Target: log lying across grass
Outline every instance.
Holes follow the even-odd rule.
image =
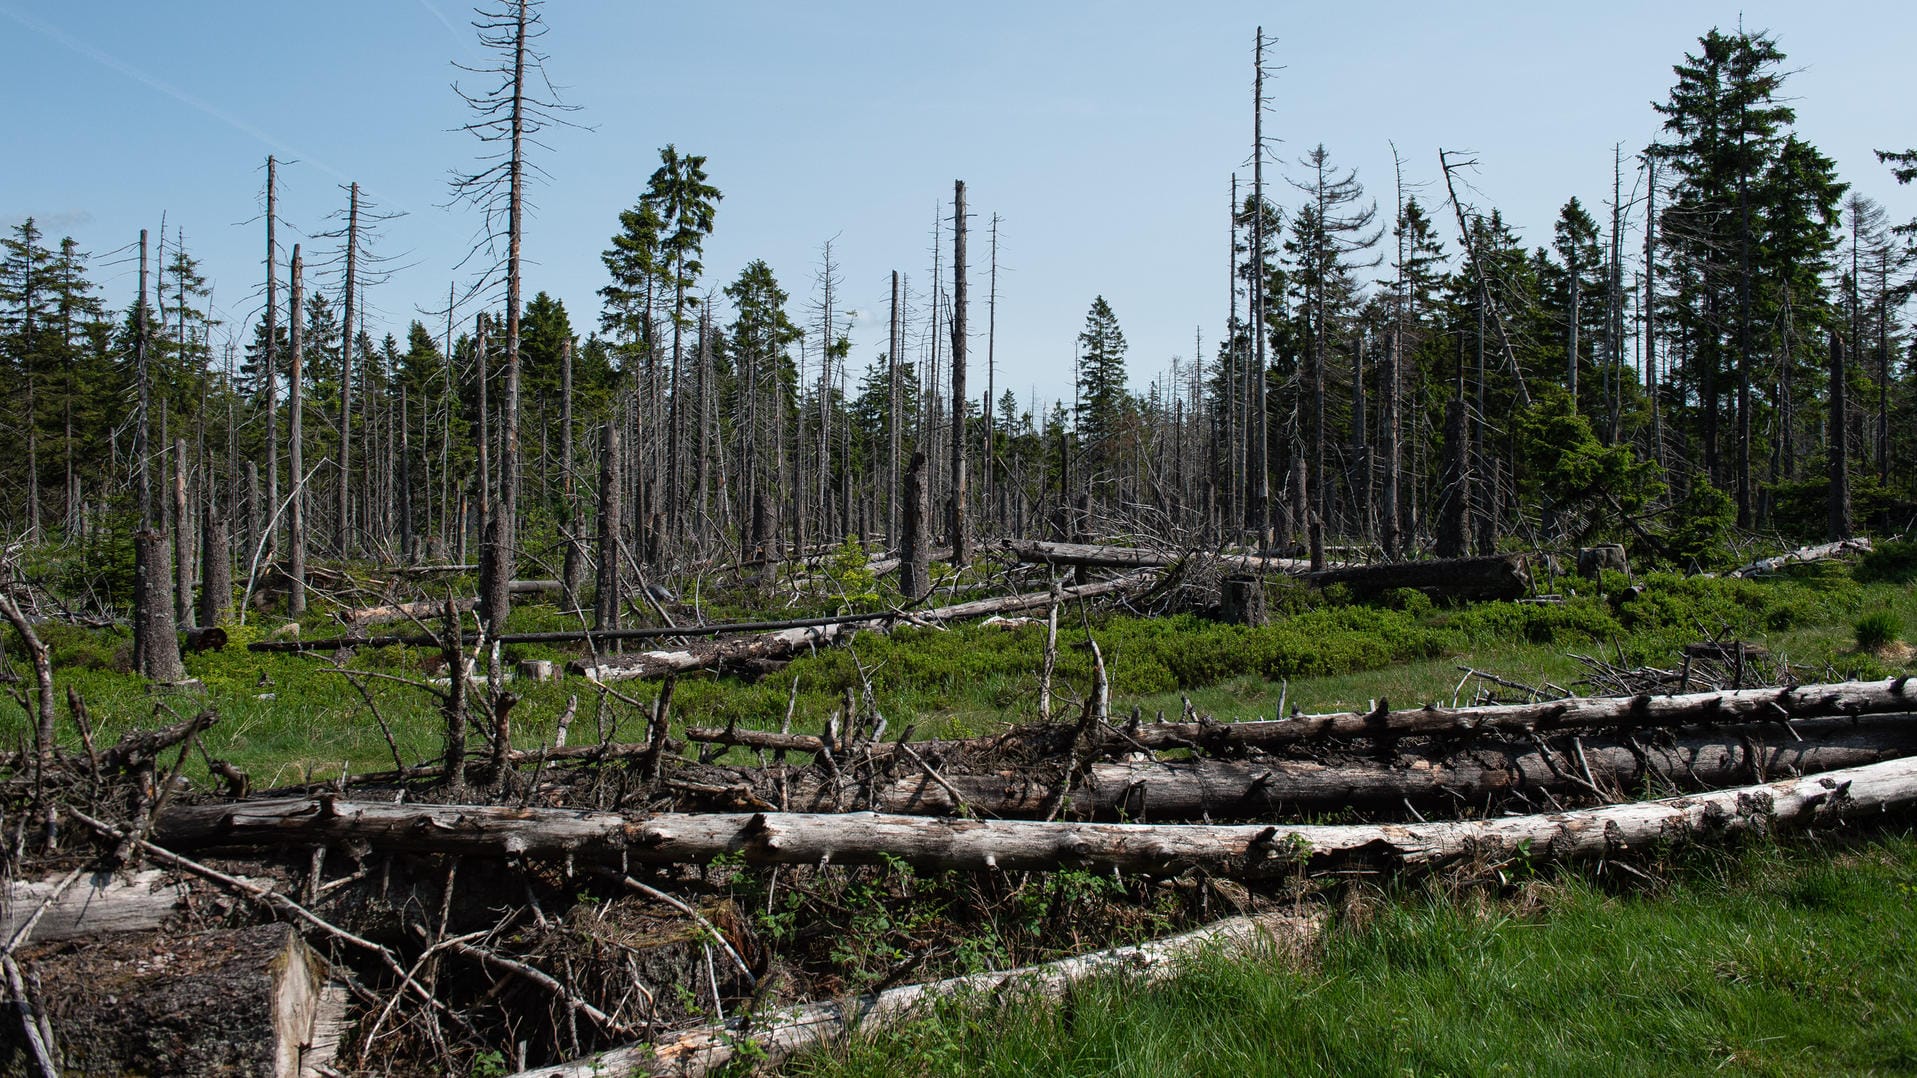
[[[1788,565],[1828,560],[1855,553],[1866,553],[1872,550],[1871,540],[1867,536],[1798,548],[1773,557],[1762,558],[1733,570],[1728,575],[1741,578],[1769,574],[1780,570]]]
[[[915,612],[886,612],[863,617],[830,619],[828,623],[792,628],[740,639],[694,643],[675,649],[665,649],[572,662],[570,669],[598,681],[673,675],[734,664],[750,664],[785,661],[813,648],[841,642],[860,631],[887,631],[899,622],[933,624],[1043,608],[1057,601],[1068,601],[1144,591],[1157,579],[1157,573],[1147,570],[1101,582],[1063,589],[1056,593],[1029,593],[976,600]]]
[[[869,993],[851,999],[810,1004],[663,1037],[655,1044],[635,1044],[569,1062],[524,1070],[511,1078],[614,1078],[618,1076],[664,1074],[692,1076],[709,1074],[742,1057],[763,1065],[775,1063],[803,1049],[910,1017],[926,1004],[953,997],[1016,991],[1040,998],[1060,998],[1072,985],[1101,974],[1125,974],[1132,984],[1147,984],[1170,976],[1181,961],[1209,951],[1241,956],[1261,952],[1296,962],[1323,932],[1323,918],[1282,914],[1232,917],[1190,932],[1142,944],[1120,947],[1044,964],[952,978]]]
[[[1283,719],[1236,722],[1198,721],[1142,724],[1097,735],[1096,752],[1107,753],[1192,748],[1214,753],[1280,748],[1313,741],[1488,734],[1524,734],[1587,729],[1668,728],[1829,717],[1852,717],[1917,712],[1917,686],[1908,675],[1886,680],[1660,695],[1572,698],[1533,703],[1452,708],[1435,706],[1392,710],[1384,700],[1371,711],[1298,715]],[[827,747],[818,736],[695,726],[684,731],[688,740],[774,750],[818,752]],[[1022,742],[1064,751],[1076,727],[1056,725],[1024,728],[991,737],[916,745],[919,751],[993,750]],[[896,752],[890,743],[872,746],[875,757]]]
[[[1806,720],[1789,731],[1772,724],[1640,740],[1607,736],[1525,741],[1476,739],[1385,761],[1363,758],[1325,761],[1263,758],[1095,763],[1069,784],[1060,767],[1005,767],[981,772],[897,762],[896,775],[865,784],[815,767],[786,778],[786,804],[797,811],[822,812],[861,810],[939,816],[969,814],[994,818],[1042,818],[1054,812],[1071,819],[1251,819],[1361,807],[1433,806],[1446,809],[1549,794],[1603,795],[1653,784],[1662,789],[1696,790],[1857,766],[1917,754],[1917,716],[1858,722],[1842,719]],[[709,806],[780,805],[779,778],[775,771],[741,772],[753,800],[742,802],[740,788],[713,789]]]
[[[642,817],[566,810],[460,805],[405,805],[316,797],[168,809],[157,822],[152,839],[172,849],[294,847],[332,843],[403,852],[588,860],[607,863],[706,864],[723,855],[762,865],[874,864],[897,860],[931,871],[1091,869],[1170,875],[1195,869],[1223,877],[1260,878],[1311,868],[1430,869],[1467,857],[1561,860],[1613,854],[1658,841],[1738,833],[1876,815],[1917,804],[1917,758],[1906,757],[1811,776],[1672,798],[1539,815],[1410,824],[1346,825],[1128,824],[955,819],[864,812],[843,814],[786,813],[662,814]]]
[[[1200,551],[1168,551],[1159,549],[1015,539],[1002,541],[1002,548],[1021,562],[1109,568],[1160,568],[1195,559],[1231,572],[1303,574],[1310,570],[1309,560],[1239,554],[1225,554]]]

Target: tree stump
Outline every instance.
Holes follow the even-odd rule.
[[[1226,577],[1221,582],[1221,619],[1229,623],[1256,627],[1266,625],[1270,621],[1262,578],[1255,575],[1235,575]]]
[[[1607,570],[1629,574],[1628,560],[1624,548],[1616,544],[1608,544],[1579,549],[1577,560],[1578,575],[1595,580],[1600,578],[1601,572]]]

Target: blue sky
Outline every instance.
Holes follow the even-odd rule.
[[[1569,195],[1597,208],[1609,198],[1613,144],[1630,152],[1652,139],[1673,66],[1711,25],[1771,29],[1789,58],[1799,131],[1838,161],[1844,178],[1903,220],[1917,217],[1917,188],[1897,189],[1870,151],[1917,145],[1909,113],[1908,54],[1917,37],[1917,3],[1406,4],[1098,3],[702,3],[673,5],[555,0],[547,7],[549,73],[588,130],[548,131],[526,244],[527,287],[561,297],[581,332],[597,324],[600,251],[669,143],[708,156],[711,179],[725,194],[707,250],[708,285],[721,287],[751,258],[767,259],[803,314],[824,242],[832,240],[855,325],[855,370],[883,349],[889,270],[929,279],[933,218],[963,177],[973,216],[974,355],[984,361],[986,222],[1002,215],[997,353],[1000,386],[1044,398],[1070,395],[1071,344],[1094,294],[1109,299],[1129,340],[1136,385],[1193,351],[1195,329],[1212,345],[1226,314],[1225,213],[1232,170],[1248,175],[1250,41],[1258,23],[1276,38],[1267,125],[1280,178],[1318,141],[1390,206],[1393,141],[1427,204],[1443,201],[1437,147],[1473,150],[1481,162],[1471,199],[1499,206],[1534,246]],[[257,315],[264,155],[280,155],[285,242],[305,237],[312,265],[337,245],[318,237],[355,179],[385,211],[403,211],[376,243],[395,269],[369,296],[375,328],[401,334],[417,308],[440,306],[479,216],[448,201],[448,177],[479,154],[451,88],[454,61],[480,61],[466,8],[450,0],[340,0],[322,5],[203,0],[181,4],[0,0],[7,111],[0,223],[34,214],[51,240],[69,233],[97,257],[96,274],[115,306],[130,298],[134,267],[111,256],[146,228],[183,229],[232,331]],[[1272,197],[1289,204],[1298,196],[1275,182]]]

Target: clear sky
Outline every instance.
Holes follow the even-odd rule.
[[[803,317],[824,241],[833,240],[855,326],[855,371],[883,349],[889,270],[928,280],[933,219],[963,177],[973,215],[973,354],[984,362],[986,222],[1002,215],[998,379],[1021,395],[1070,396],[1071,344],[1094,294],[1109,299],[1131,344],[1130,371],[1140,387],[1204,333],[1209,353],[1226,315],[1226,210],[1231,172],[1249,173],[1251,36],[1260,22],[1275,39],[1268,125],[1280,180],[1316,142],[1358,174],[1389,213],[1394,140],[1411,183],[1435,209],[1443,198],[1438,147],[1473,150],[1481,162],[1470,199],[1501,208],[1532,246],[1544,241],[1558,205],[1575,194],[1596,212],[1609,199],[1613,145],[1629,154],[1654,138],[1672,67],[1711,25],[1771,30],[1788,56],[1799,131],[1837,161],[1844,178],[1904,221],[1917,216],[1917,188],[1897,188],[1870,151],[1917,145],[1908,87],[1917,2],[1876,2],[1348,3],[846,3],[553,1],[547,6],[549,74],[586,129],[547,132],[526,240],[526,287],[562,298],[581,332],[596,326],[602,249],[669,143],[709,157],[710,178],[725,194],[707,250],[708,286],[723,286],[753,257],[769,261]],[[407,214],[384,225],[376,247],[396,268],[370,295],[374,330],[400,334],[419,308],[440,307],[479,220],[470,208],[448,205],[448,176],[472,166],[480,152],[452,89],[453,61],[480,62],[468,9],[451,0],[335,0],[331,3],[0,0],[6,108],[0,224],[34,214],[51,242],[68,233],[96,255],[95,273],[115,307],[130,299],[134,266],[115,254],[146,228],[184,229],[232,333],[258,315],[264,155],[280,155],[285,243],[305,236],[311,265],[338,246],[320,237],[355,179],[383,209]],[[318,286],[335,291],[337,271],[319,268]],[[1276,181],[1271,197],[1287,205],[1299,197]]]

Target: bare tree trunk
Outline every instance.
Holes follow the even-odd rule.
[[[204,526],[201,547],[201,589],[197,624],[203,627],[212,627],[224,624],[231,614],[232,596],[230,537],[228,520],[224,514],[209,506],[204,516]]]
[[[1835,540],[1847,538],[1853,533],[1853,527],[1848,452],[1849,411],[1843,338],[1834,329],[1829,336],[1830,415],[1827,453],[1829,478],[1828,495],[1828,538]]]
[[[900,468],[902,407],[901,386],[901,284],[899,271],[891,272],[891,292],[888,339],[888,380],[889,402],[887,472],[887,512],[886,525],[888,542],[897,543],[901,525],[900,488]]]
[[[1440,558],[1463,557],[1469,549],[1472,503],[1468,448],[1466,442],[1463,400],[1453,399],[1446,404],[1444,435],[1444,470],[1436,552]]]
[[[964,181],[954,183],[954,220],[953,307],[951,321],[952,349],[952,397],[950,527],[953,550],[952,565],[961,567],[969,564],[971,554],[966,507],[967,489],[967,457],[965,439],[966,422],[969,403],[966,387],[967,342],[966,337],[967,297],[966,264],[966,214]]]
[[[926,455],[920,451],[914,453],[904,481],[903,502],[904,509],[900,547],[900,592],[909,601],[916,601],[930,590],[929,569],[929,521],[927,511],[927,494]]]
[[[561,414],[562,497],[565,508],[565,548],[562,575],[564,601],[569,610],[581,609],[579,595],[583,585],[587,562],[584,537],[585,519],[583,506],[577,489],[574,432],[573,344],[568,338],[561,345]]]
[[[277,161],[270,154],[267,159],[266,218],[266,290],[264,312],[265,344],[261,372],[265,393],[266,506],[268,514],[276,513],[279,505],[278,384],[277,320],[278,286],[275,230],[277,211]],[[249,535],[256,543],[261,522],[257,515],[249,515]]]
[[[187,624],[192,618],[193,553],[190,534],[192,528],[187,493],[188,474],[190,467],[185,439],[181,437],[174,440],[171,458],[172,536],[174,577],[173,596],[175,624]]]
[[[335,532],[337,550],[342,558],[350,556],[353,549],[351,510],[352,473],[351,468],[351,430],[353,371],[355,344],[356,261],[359,208],[359,188],[356,182],[349,184],[349,205],[342,321],[341,378],[341,400],[339,422],[339,482],[337,490]]]
[[[594,627],[599,632],[618,629],[621,570],[620,530],[623,517],[621,502],[624,485],[623,464],[620,439],[621,418],[616,408],[605,424],[602,439],[598,500],[597,566]]]
[[[1263,94],[1264,61],[1266,42],[1260,25],[1255,37],[1253,193],[1252,242],[1248,313],[1252,321],[1253,353],[1249,358],[1247,377],[1251,390],[1245,426],[1247,471],[1246,524],[1254,534],[1259,554],[1269,553],[1270,543],[1269,412],[1266,399],[1266,372],[1267,354],[1265,298],[1265,244],[1262,172],[1263,150],[1262,123],[1265,100]],[[1303,514],[1309,511],[1303,503],[1294,506],[1294,511]]]
[[[288,460],[290,493],[287,515],[289,597],[288,614],[296,619],[306,612],[306,545],[304,464],[303,459],[303,266],[299,244],[295,244],[292,251],[289,276],[289,452]]]
[[[135,547],[136,599],[134,632],[136,669],[151,680],[164,683],[185,681],[185,672],[180,657],[174,615],[166,540],[157,523],[151,478],[150,410],[152,377],[149,367],[150,333],[146,308],[147,264],[147,231],[142,229],[140,241],[139,286],[136,314],[135,364],[138,394],[138,414],[135,429],[134,458],[140,515]]]

